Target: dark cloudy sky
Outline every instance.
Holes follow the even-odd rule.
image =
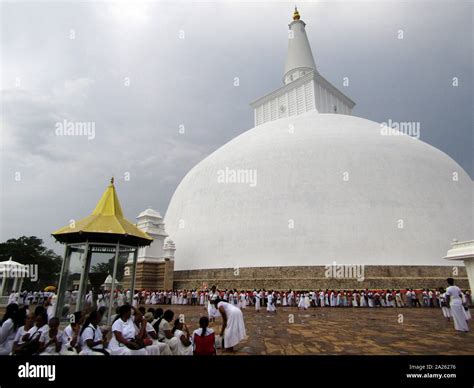
[[[1,175],[0,240],[27,235],[38,235],[59,252],[63,249],[52,242],[49,233],[73,220],[89,215],[113,174],[126,217],[132,220],[149,205],[164,214],[176,186],[191,167],[224,143],[253,126],[253,114],[248,103],[280,86],[287,46],[287,26],[291,19],[294,3],[249,1],[116,3],[110,2],[2,2],[1,7]],[[421,123],[421,139],[447,153],[473,177],[473,3],[465,1],[350,2],[298,1],[319,72],[357,103],[353,114],[376,121],[415,121]],[[55,136],[55,124],[64,120],[95,123],[95,138]],[[349,77],[349,87],[342,87],[343,77]],[[452,87],[453,76],[458,78],[460,86]],[[239,86],[234,86],[235,77],[239,78]],[[398,39],[400,29],[404,39]]]

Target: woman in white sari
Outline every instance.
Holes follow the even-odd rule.
[[[229,351],[233,352],[233,347],[246,338],[246,333],[242,311],[235,306],[223,301],[218,298],[213,302],[222,316],[223,320],[221,335],[224,339],[224,348]]]

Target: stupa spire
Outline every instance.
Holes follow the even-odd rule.
[[[299,12],[296,6],[293,15],[293,20],[289,25],[288,50],[283,81],[286,85],[311,71],[316,71],[316,66],[308,39],[306,33],[305,28],[306,24],[301,20]]]
[[[293,20],[299,20],[300,18],[299,11],[298,13],[297,7],[295,4],[295,10],[293,14]]]
[[[254,110],[254,118],[255,126],[283,118],[304,114],[310,111],[316,111],[320,113],[342,114],[350,115],[355,103],[327,80],[317,71],[305,29],[305,24],[300,18],[300,14],[296,6],[293,13],[293,20],[289,25],[288,50],[283,81],[285,85],[250,103]]]

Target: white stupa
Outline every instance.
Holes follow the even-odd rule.
[[[221,147],[196,165],[184,178],[175,191],[165,217],[167,232],[176,244],[175,270],[252,267],[295,266],[323,266],[332,262],[386,266],[403,265],[446,265],[446,247],[453,238],[468,240],[473,238],[473,184],[467,173],[446,154],[422,141],[396,131],[388,131],[378,123],[350,115],[354,102],[318,74],[305,31],[305,25],[295,10],[292,24],[283,87],[254,102],[255,126]]]

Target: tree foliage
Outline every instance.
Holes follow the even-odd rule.
[[[24,278],[22,289],[38,290],[50,285],[58,285],[62,262],[62,257],[57,254],[43,245],[43,240],[35,236],[23,236],[16,239],[10,239],[0,244],[0,261],[5,261],[11,259],[22,264],[33,265],[38,265],[38,280],[34,283],[28,278]]]

